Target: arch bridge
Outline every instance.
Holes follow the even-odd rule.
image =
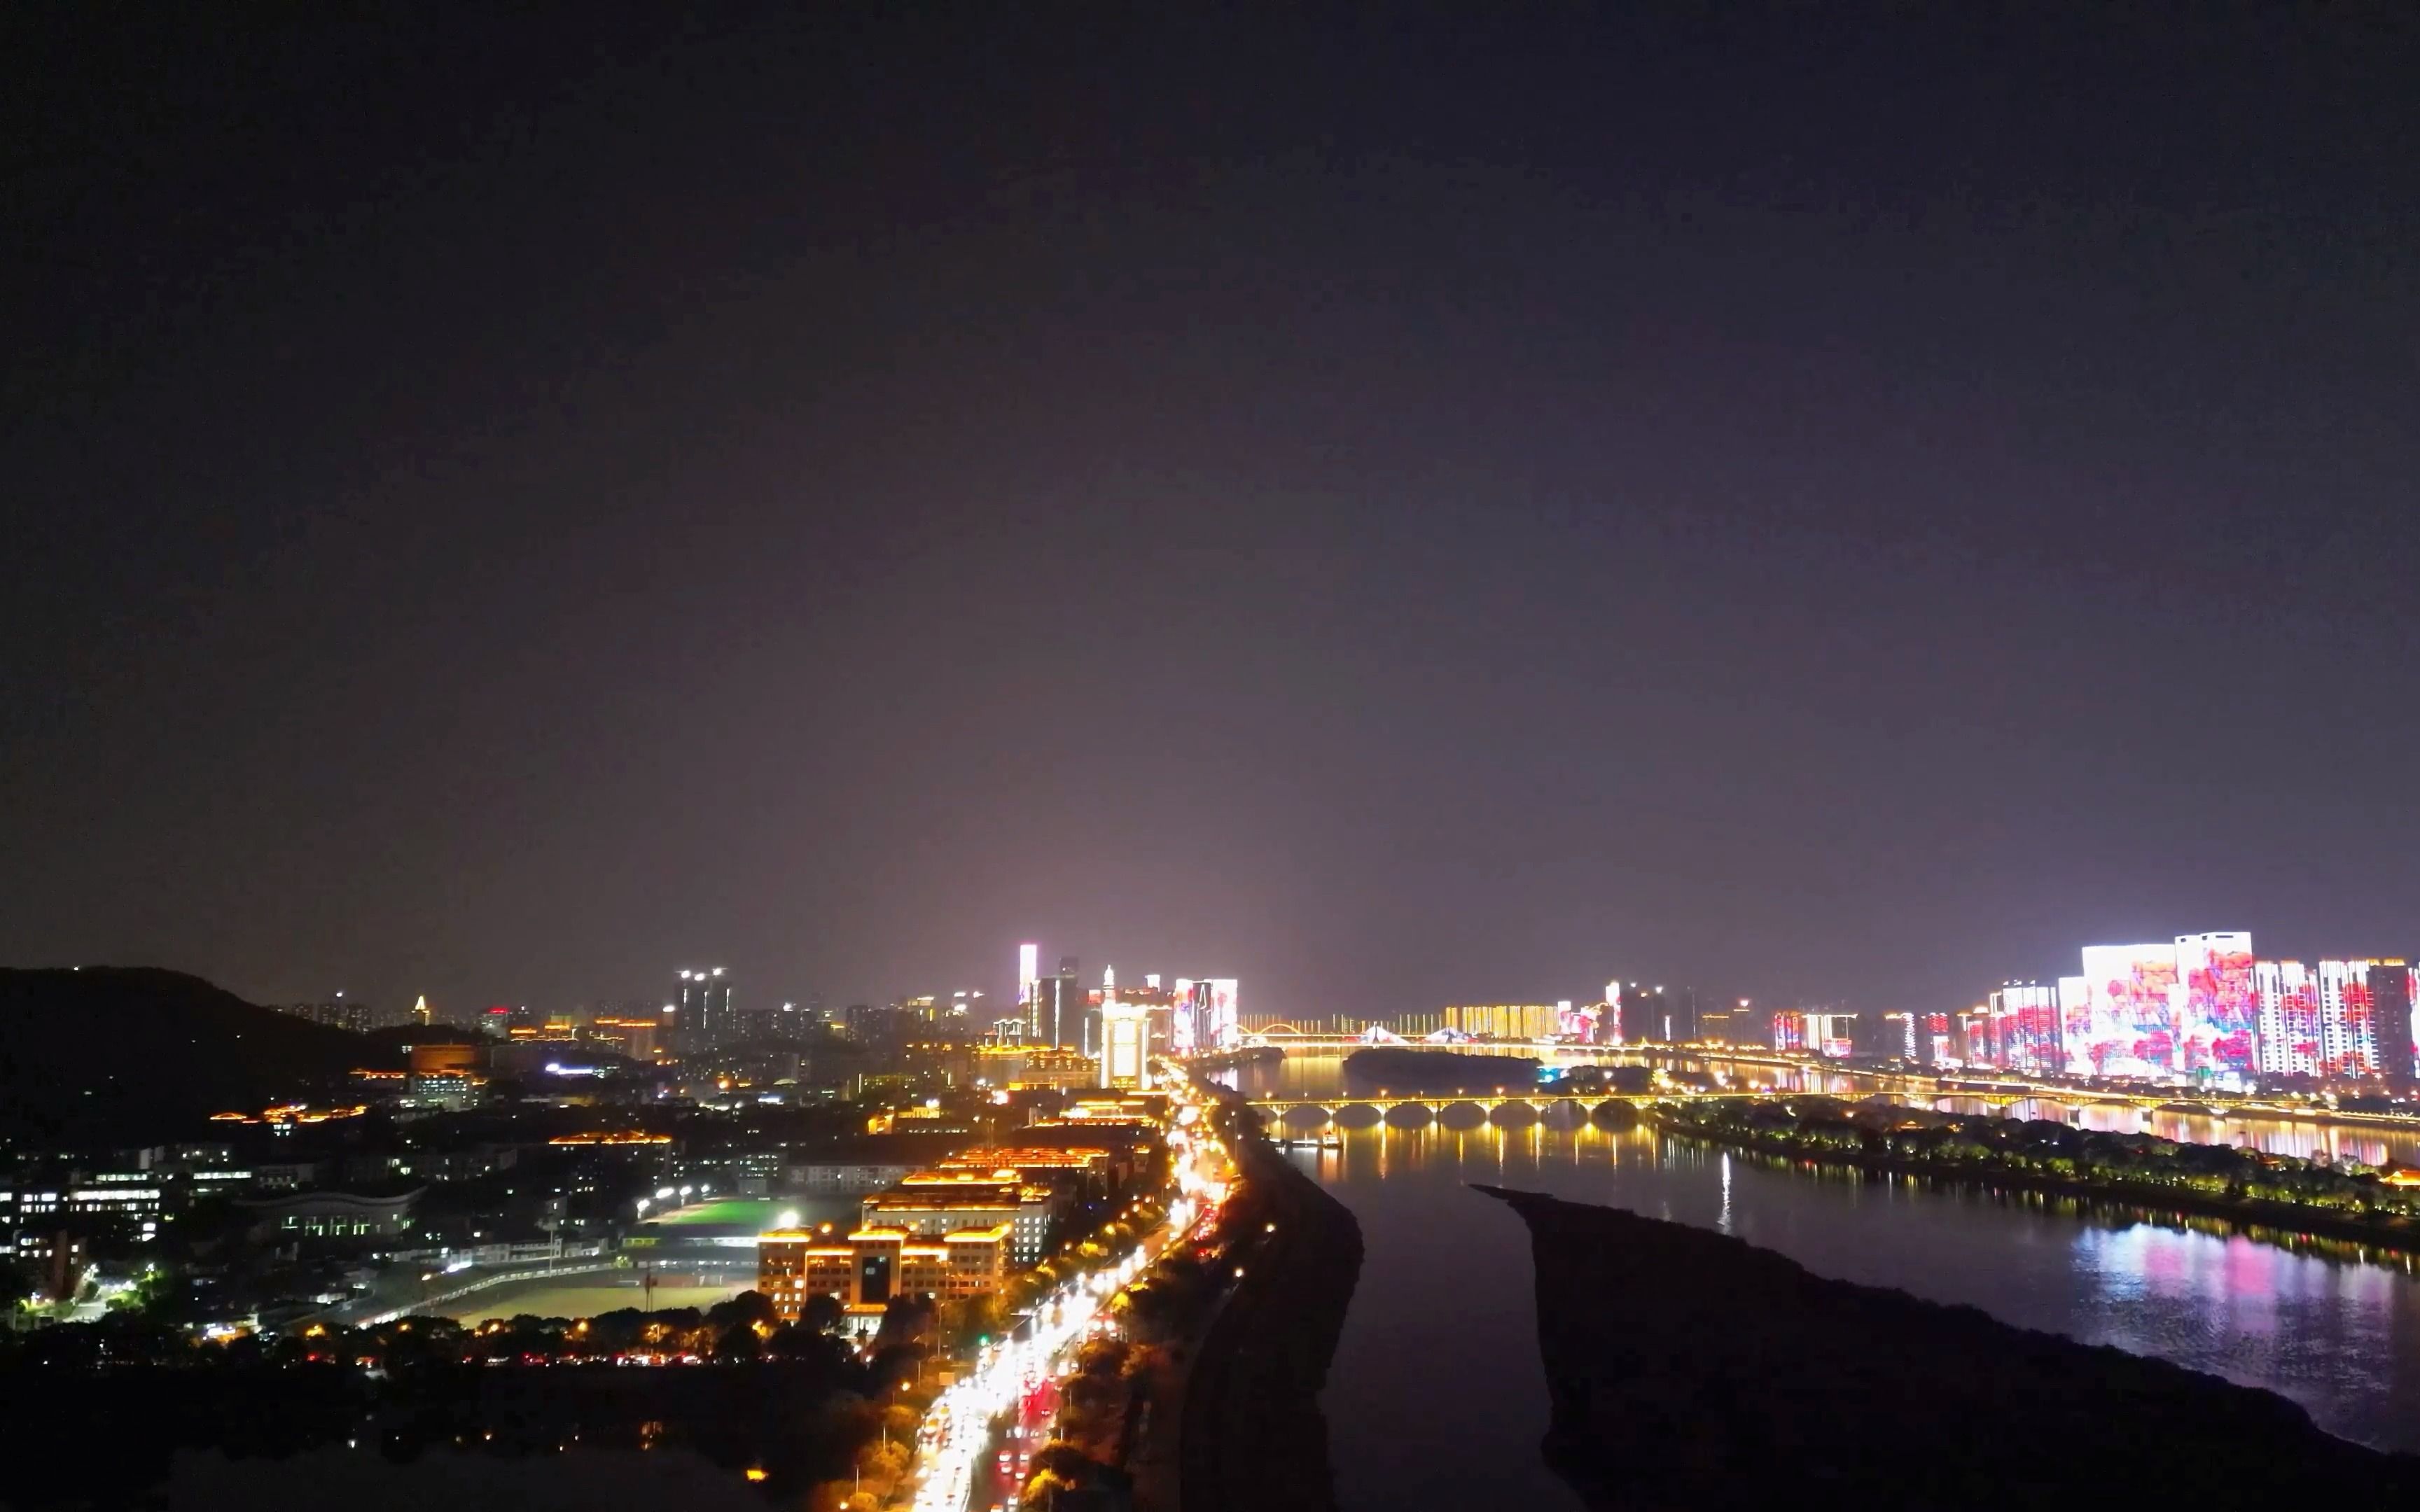
[[[1687,1101],[1717,1094],[1680,1093],[1491,1092],[1349,1095],[1320,1097],[1251,1099],[1250,1106],[1272,1118],[1293,1123],[1331,1124],[1340,1115],[1366,1110],[1383,1116],[1401,1110],[1415,1110],[1435,1116],[1450,1108],[1474,1107],[1492,1117],[1502,1108],[1517,1107],[1542,1114],[1565,1105],[1588,1116],[1617,1103],[1637,1106],[1658,1102]],[[1315,1119],[1296,1116],[1316,1115]]]

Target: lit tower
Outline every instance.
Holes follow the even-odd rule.
[[[1030,1042],[1041,1042],[1043,1036],[1038,963],[1039,948],[1034,942],[1018,946],[1017,1009],[1023,1022],[1024,1038]]]
[[[431,1011],[424,994],[417,998],[411,1012],[411,1023],[417,1026],[428,1026],[431,1023]]]
[[[1148,1020],[1146,1004],[1120,1002],[1117,993],[1113,967],[1105,967],[1101,1017],[1102,1030],[1101,1088],[1149,1088],[1147,1055]]]

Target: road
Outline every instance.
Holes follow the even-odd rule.
[[[1223,1199],[1225,1154],[1198,1124],[1204,1137],[1187,1140],[1177,1168],[1178,1197],[1170,1205],[1166,1221],[1116,1261],[1067,1282],[1042,1300],[1007,1337],[980,1350],[971,1373],[940,1395],[919,1429],[913,1505],[917,1512],[965,1512],[979,1491],[994,1498],[982,1505],[1013,1505],[1023,1480],[1016,1456],[1037,1449],[1057,1409],[1056,1383],[1069,1373],[1075,1354],[1086,1338],[1107,1326],[1109,1303],[1171,1243],[1189,1235]],[[1021,1439],[994,1433],[994,1422],[1014,1410]],[[1005,1466],[999,1456],[1005,1446],[1013,1457]]]

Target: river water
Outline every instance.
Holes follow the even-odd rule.
[[[2331,1432],[2369,1444],[2420,1452],[2420,1278],[2403,1264],[2317,1257],[2253,1240],[2143,1223],[2045,1199],[1769,1169],[1745,1158],[1561,1117],[1500,1127],[1464,1108],[1419,1128],[1378,1124],[1343,1130],[1342,1149],[1295,1155],[1355,1211],[1366,1242],[1365,1262],[1325,1398],[1342,1504],[1350,1512],[1395,1512],[1407,1507],[1578,1506],[1536,1452],[1547,1420],[1527,1228],[1506,1207],[1466,1189],[1469,1181],[1537,1190],[1724,1231],[1791,1256],[1818,1273],[1978,1306],[2005,1320],[2174,1361],[2293,1397]],[[2077,1109],[2081,1121],[2306,1153],[2409,1158],[2409,1138],[2296,1123],[2208,1119]],[[1336,1095],[1338,1058],[1296,1055],[1281,1066],[1249,1066],[1226,1078],[1260,1095]]]

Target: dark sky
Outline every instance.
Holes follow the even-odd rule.
[[[2082,943],[2247,927],[2265,955],[2420,950],[2414,580],[2420,503],[2420,30],[2402,6],[1379,8],[1282,24],[1006,7],[604,11],[26,8],[8,24],[0,422],[8,519],[0,563],[0,961],[170,964],[271,1000],[334,990],[458,1007],[654,996],[677,964],[728,964],[751,994],[849,999],[1010,981],[1017,939],[1128,969],[1241,977],[1245,1010],[1309,1014],[1584,995],[1613,974],[1870,1008],[1960,1006],[2003,977],[2071,971]]]

